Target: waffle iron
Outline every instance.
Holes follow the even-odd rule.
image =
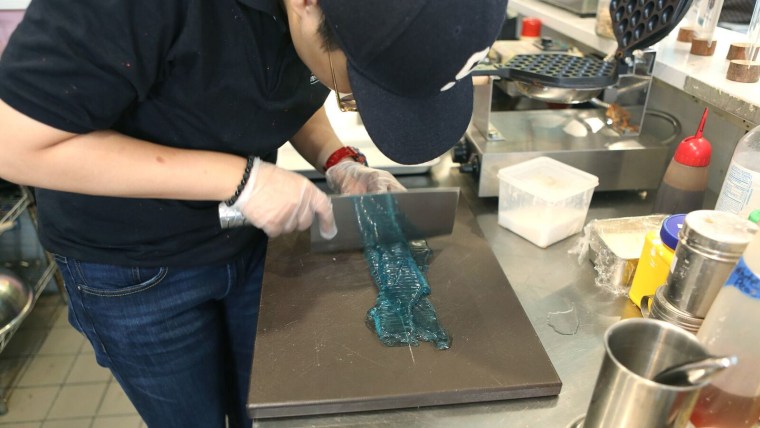
[[[566,53],[548,53],[522,54],[512,57],[507,63],[480,71],[474,70],[473,74],[496,75],[502,78],[531,85],[579,90],[600,90],[616,83],[619,75],[625,73],[630,67],[634,50],[646,48],[658,42],[667,36],[681,20],[691,4],[692,0],[610,0],[610,13],[613,31],[618,44],[616,51],[605,59],[601,59],[594,56],[578,56]]]

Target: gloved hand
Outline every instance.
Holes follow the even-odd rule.
[[[330,240],[338,233],[332,209],[332,204],[328,196],[302,175],[285,170],[256,158],[246,185],[232,208],[239,210],[252,224],[261,229],[269,236],[273,237],[296,230],[305,230],[311,226],[315,213],[318,217],[321,236]]]
[[[391,173],[381,170],[368,167],[360,163],[353,161],[343,161],[329,168],[325,174],[328,185],[334,191],[346,194],[380,193],[390,191],[403,191],[407,189],[399,183]]]

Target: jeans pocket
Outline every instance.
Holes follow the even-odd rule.
[[[72,261],[76,272],[76,287],[83,293],[103,297],[120,297],[139,293],[155,287],[165,278],[168,272],[168,267],[157,267],[153,268],[122,266],[75,261],[69,259],[68,263],[71,267]]]

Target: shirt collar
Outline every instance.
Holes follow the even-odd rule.
[[[282,7],[280,0],[238,0],[238,2],[248,7],[262,12],[271,15],[284,31],[288,31],[286,16]]]

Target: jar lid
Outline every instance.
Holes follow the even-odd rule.
[[[521,37],[540,37],[541,33],[542,22],[540,19],[533,17],[525,17],[522,21]]]
[[[760,223],[760,209],[758,209],[753,211],[749,214],[748,219],[752,222],[757,224]]]
[[[757,225],[733,213],[714,210],[697,210],[689,213],[684,220],[684,225],[679,236],[680,240],[686,240],[691,246],[696,247],[706,253],[738,260],[738,258],[752,239],[758,229]]]
[[[672,249],[676,248],[678,241],[678,234],[683,226],[686,214],[675,214],[668,217],[664,220],[660,230],[660,238],[665,245]]]

